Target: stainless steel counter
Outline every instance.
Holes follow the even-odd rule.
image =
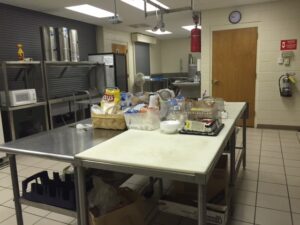
[[[0,145],[0,150],[9,154],[23,154],[41,157],[47,157],[47,159],[51,159],[69,162],[73,161],[75,155],[111,138],[123,132],[121,131],[95,129],[79,130],[75,128],[75,124],[69,125],[49,131],[44,132],[31,136],[20,139],[15,141]],[[77,122],[80,123],[85,123],[83,124],[91,123],[90,119]]]
[[[79,223],[82,221],[80,213],[79,204],[77,203],[77,212],[72,211],[52,206],[29,201],[20,197],[20,192],[18,178],[18,174],[16,156],[17,154],[24,155],[28,155],[67,162],[72,164],[74,168],[74,172],[76,195],[76,200],[79,201],[78,184],[78,171],[74,156],[77,154],[86,150],[119,134],[123,132],[121,131],[94,129],[79,130],[75,128],[76,124],[72,124],[49,131],[47,131],[11,142],[0,145],[0,151],[8,154],[9,158],[13,188],[14,199],[17,223],[19,225],[24,225],[23,220],[21,204],[24,204],[46,210],[70,216],[71,215],[77,215],[78,225],[87,225]],[[80,121],[77,123],[90,124],[92,120],[89,119]]]

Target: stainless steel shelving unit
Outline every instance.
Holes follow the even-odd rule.
[[[3,90],[5,93],[6,101],[6,105],[0,107],[1,111],[6,111],[8,115],[9,124],[11,136],[12,141],[16,139],[14,119],[13,112],[19,110],[43,106],[44,108],[44,117],[47,131],[49,128],[48,119],[47,114],[48,116],[46,100],[46,96],[44,84],[44,79],[42,65],[41,61],[2,61],[1,64],[2,74],[3,86]],[[25,89],[29,88],[29,76],[31,73],[35,73],[34,76],[40,76],[41,82],[41,86],[37,84],[35,78],[33,81],[33,85],[36,90],[41,90],[41,95],[37,103],[19,106],[11,106],[9,95],[9,78],[10,74],[8,74],[8,69],[19,69],[15,77],[15,81],[18,81],[23,76],[24,85]],[[36,69],[36,71],[33,70]]]
[[[93,71],[97,74],[99,74],[102,65],[104,69],[104,64],[87,61],[75,62],[53,61],[43,61],[43,71],[44,71],[47,101],[49,114],[50,128],[53,129],[54,127],[53,122],[53,118],[52,107],[54,104],[65,103],[69,103],[69,107],[71,110],[71,105],[76,103],[78,101],[86,101],[90,102],[88,98],[95,99],[99,99],[99,93],[100,91],[97,85],[101,83],[96,74],[94,84],[91,79],[91,75]],[[86,74],[88,81],[90,85],[90,90],[94,90],[97,94],[83,94],[74,96],[74,93],[78,91],[90,91],[88,90],[77,90],[75,89],[67,96],[56,98],[52,98],[50,93],[49,86],[49,82],[48,71],[50,67],[60,68],[61,70],[56,77],[58,79],[63,78],[65,74],[69,68],[88,68],[87,74]],[[105,75],[104,77],[104,83],[105,81]],[[94,86],[92,88],[92,82]]]

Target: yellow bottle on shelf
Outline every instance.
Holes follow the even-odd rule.
[[[24,60],[24,56],[23,45],[21,44],[19,44],[17,45],[18,49],[18,53],[17,51],[18,57],[18,58],[20,61]]]

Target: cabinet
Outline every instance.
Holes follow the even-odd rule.
[[[46,92],[49,115],[49,120],[51,129],[67,123],[71,123],[75,121],[77,117],[77,107],[75,107],[75,103],[86,106],[82,110],[89,110],[87,106],[94,102],[95,99],[100,102],[99,98],[105,87],[105,69],[104,64],[95,62],[84,61],[80,62],[65,62],[59,61],[55,62],[51,61],[45,61],[43,65],[45,80]],[[61,117],[61,122],[57,120]],[[67,118],[62,115],[68,115]]]
[[[1,61],[0,91],[5,97],[6,103],[0,105],[2,113],[5,141],[9,141],[48,129],[49,128],[47,114],[47,106],[43,72],[41,61],[31,61],[27,62],[21,61]],[[12,106],[9,96],[9,91],[14,90],[18,90],[21,89],[36,89],[37,103],[29,104],[18,106]]]

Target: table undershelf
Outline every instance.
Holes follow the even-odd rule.
[[[73,217],[77,217],[77,215],[76,211],[74,211],[49,205],[37,202],[30,201],[23,198],[20,198],[20,200],[21,204],[22,204],[33,207],[45,210],[52,212],[61,214],[67,216]]]

